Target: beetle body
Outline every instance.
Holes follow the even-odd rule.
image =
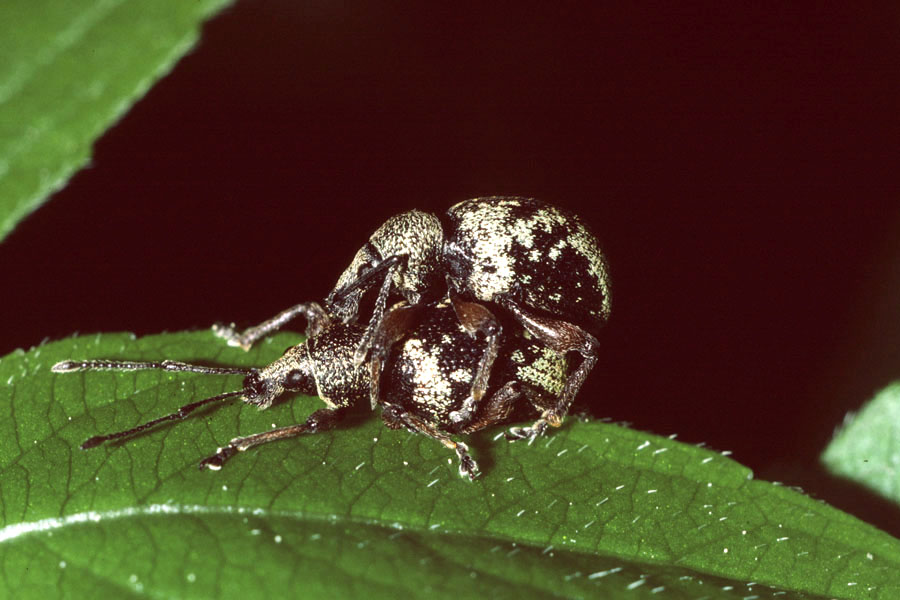
[[[485,340],[472,338],[460,323],[451,304],[447,300],[425,309],[418,323],[394,348],[382,374],[381,404],[397,406],[438,429],[450,433],[470,433],[498,422],[503,418],[489,418],[498,408],[491,403],[492,396],[486,397],[466,411],[471,385],[486,347]],[[527,332],[509,333],[503,341],[491,374],[491,389],[500,389],[512,383],[516,386],[518,397],[524,397],[537,409],[548,408],[563,389],[569,370],[569,360],[536,341]],[[513,407],[510,399],[504,409],[504,418]]]
[[[596,360],[598,343],[593,334],[607,321],[612,306],[606,260],[595,237],[577,216],[535,199],[518,197],[487,197],[463,201],[449,209],[444,229],[436,217],[415,210],[391,217],[359,251],[326,300],[330,310],[346,322],[356,320],[360,300],[366,288],[380,287],[371,318],[354,359],[361,363],[371,354],[388,355],[389,336],[382,335],[386,307],[391,293],[404,297],[411,304],[425,303],[449,291],[451,300],[497,304],[540,342],[560,354],[579,352],[584,360],[572,370],[546,422],[558,427]],[[476,403],[488,390],[488,382],[502,329],[499,320],[485,317],[467,322],[459,306],[453,307],[469,335],[483,334],[488,342],[469,392]]]
[[[526,331],[509,337],[501,349],[493,375],[498,379],[498,391],[474,403],[469,394],[469,384],[476,376],[486,342],[473,339],[459,321],[449,299],[441,303],[415,306],[415,311],[406,313],[398,306],[390,311],[388,321],[397,324],[396,314],[412,315],[416,319],[403,321],[411,327],[402,331],[402,341],[381,375],[374,379],[368,369],[354,360],[354,352],[365,333],[364,326],[333,319],[315,302],[303,306],[309,322],[307,341],[287,349],[282,356],[263,368],[209,367],[169,361],[151,362],[97,360],[61,362],[55,365],[52,371],[62,373],[84,370],[123,370],[156,369],[214,374],[245,374],[242,389],[188,404],[174,412],[125,431],[89,438],[81,448],[92,448],[103,442],[132,435],[165,421],[182,419],[205,404],[237,396],[262,410],[270,407],[279,396],[289,391],[319,396],[327,406],[312,413],[305,422],[234,439],[199,464],[203,467],[219,470],[230,457],[254,446],[331,428],[348,407],[368,403],[375,382],[385,391],[379,402],[386,426],[406,429],[430,436],[458,454],[461,475],[474,479],[478,471],[464,443],[451,439],[451,435],[473,432],[505,420],[522,397],[539,410],[550,404],[566,380],[568,367],[565,358],[531,339]],[[508,438],[530,437],[530,428],[511,428]]]
[[[577,216],[536,199],[517,197],[484,197],[459,202],[448,210],[445,229],[436,216],[414,210],[392,217],[377,230],[343,273],[326,301],[333,313],[347,321],[355,318],[364,286],[359,283],[382,262],[393,257],[407,257],[392,275],[392,290],[414,304],[443,296],[441,281],[444,277],[457,292],[483,302],[493,302],[498,296],[517,295],[525,305],[597,331],[610,315],[611,299],[607,265],[598,241]]]
[[[462,201],[448,210],[450,226],[442,250],[442,264],[448,280],[458,292],[470,295],[481,302],[492,302],[499,296],[511,295],[526,306],[572,322],[595,332],[607,321],[610,311],[610,293],[606,262],[596,239],[577,216],[535,199],[512,197],[493,197]]]
[[[533,198],[495,197],[469,199],[450,208],[443,226],[437,216],[415,210],[390,217],[358,252],[325,301],[329,313],[347,324],[357,322],[361,298],[368,289],[378,288],[374,308],[352,358],[357,365],[368,361],[373,407],[379,403],[380,370],[389,358],[391,346],[407,331],[398,322],[408,320],[403,311],[396,312],[393,325],[386,322],[388,299],[401,297],[411,306],[426,306],[447,295],[458,319],[472,341],[481,335],[486,342],[470,386],[465,415],[489,392],[501,391],[490,387],[491,371],[504,335],[501,320],[513,320],[513,329],[525,330],[539,343],[562,356],[577,352],[583,359],[570,372],[554,404],[527,433],[532,436],[541,433],[546,425],[559,426],[586,377],[598,360],[598,343],[594,335],[610,315],[610,289],[605,258],[595,237],[577,216]],[[232,327],[215,327],[216,333],[231,343],[245,348],[304,311],[302,303],[238,335]],[[499,320],[488,306],[502,310]]]

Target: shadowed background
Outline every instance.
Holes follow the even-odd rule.
[[[323,298],[367,236],[391,214],[414,208],[440,212],[459,200],[480,195],[532,195],[574,210],[586,220],[607,249],[614,285],[613,318],[601,338],[602,354],[575,407],[596,416],[630,421],[634,427],[729,451],[761,477],[795,484],[896,534],[896,510],[821,473],[816,459],[837,423],[900,372],[900,225],[897,87],[900,11],[895,5],[861,10],[788,6],[764,9],[746,5],[600,8],[593,3],[459,7],[367,5],[351,8],[324,3],[240,2],[207,25],[201,43],[97,144],[92,164],[0,245],[5,307],[1,353],[82,332],[127,330],[140,334],[206,327],[218,320],[252,325],[299,301]]]

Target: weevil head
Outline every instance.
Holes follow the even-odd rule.
[[[363,336],[364,328],[354,324],[334,323],[315,336],[296,346],[288,348],[282,356],[271,364],[248,375],[244,381],[243,399],[263,409],[270,407],[278,397],[287,392],[319,397],[330,408],[346,407],[361,402],[367,402],[369,397],[369,374],[367,365],[357,365],[354,360],[354,353]]]
[[[282,357],[265,367],[251,373],[243,381],[243,397],[246,402],[256,405],[261,409],[269,408],[279,396],[286,392],[298,392],[303,394],[316,395],[316,387],[313,372],[313,366],[308,356],[307,343],[305,342],[299,345],[288,348]]]
[[[396,290],[413,304],[419,303],[426,292],[439,287],[442,274],[440,265],[443,236],[440,221],[432,214],[414,210],[391,217],[373,233],[368,243],[359,250],[350,265],[340,277],[334,289],[326,300],[331,312],[346,322],[352,321],[357,316],[358,306],[363,293],[372,286],[380,286],[389,267],[396,265],[392,282]]]
[[[381,261],[381,257],[375,247],[370,243],[362,247],[357,253],[351,263],[341,275],[333,290],[328,296],[325,301],[328,308],[331,313],[346,323],[355,320],[357,315],[359,302],[364,292],[375,283],[374,271]]]

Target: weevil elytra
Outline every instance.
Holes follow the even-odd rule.
[[[458,299],[497,305],[538,341],[562,355],[573,351],[583,356],[580,364],[571,370],[554,406],[547,410],[546,422],[558,426],[597,359],[597,332],[609,318],[611,301],[607,263],[595,237],[578,216],[530,197],[486,197],[462,201],[448,210],[443,226],[438,216],[414,210],[389,218],[360,249],[325,301],[330,312],[347,323],[356,321],[362,296],[370,288],[378,288],[374,309],[353,357],[360,364],[372,353],[384,355],[390,337],[381,331],[391,295],[403,297],[410,305],[428,304],[449,293],[460,322],[472,336],[482,333],[488,341],[470,390],[473,402],[479,402],[488,389],[487,384],[502,335],[501,323],[490,311],[470,313],[459,306]],[[303,312],[300,304],[240,334],[225,326],[216,331],[233,345],[249,348],[254,342]]]
[[[312,413],[305,422],[234,439],[198,464],[202,468],[220,469],[227,460],[239,452],[266,443],[332,428],[346,409],[377,396],[385,425],[392,428],[404,428],[433,438],[458,454],[460,474],[473,480],[479,471],[465,444],[451,437],[471,433],[506,420],[520,399],[545,414],[531,427],[512,427],[507,433],[508,439],[532,438],[543,431],[548,423],[546,411],[553,406],[568,377],[568,360],[524,332],[507,335],[499,348],[494,373],[498,389],[479,401],[472,400],[468,387],[478,371],[487,341],[472,339],[457,318],[450,299],[434,304],[401,304],[388,310],[380,335],[391,337],[398,349],[391,354],[381,353],[368,366],[358,364],[353,358],[366,328],[334,319],[317,303],[301,305],[308,322],[307,341],[287,349],[283,356],[263,368],[211,367],[166,360],[160,361],[68,360],[57,363],[52,370],[60,374],[84,370],[130,370],[157,369],[208,374],[244,374],[243,388],[187,404],[172,413],[120,432],[91,437],[82,444],[82,449],[94,448],[102,443],[135,434],[167,421],[184,419],[203,406],[236,397],[261,409],[269,408],[277,397],[288,392],[318,395],[327,406]],[[486,307],[463,301],[464,310],[489,312]]]
[[[488,341],[472,338],[457,317],[457,310],[489,312],[483,305],[462,301],[453,304],[448,298],[434,305],[411,305],[402,303],[387,311],[382,330],[396,346],[394,352],[386,352],[387,345],[379,345],[384,351],[373,356],[371,367],[372,395],[383,408],[382,418],[389,427],[405,427],[432,436],[453,448],[449,435],[472,433],[507,420],[514,409],[522,405],[542,415],[530,427],[512,427],[505,434],[508,440],[533,439],[545,431],[550,422],[551,412],[569,376],[569,359],[536,340],[526,331],[505,334],[499,346],[489,384],[492,391],[480,399],[474,399],[470,393],[471,382],[477,376]],[[460,473],[473,478],[477,466],[472,462],[470,468],[461,454]]]

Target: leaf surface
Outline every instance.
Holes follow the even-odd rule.
[[[858,414],[848,416],[844,424],[822,455],[822,460],[831,472],[857,482],[896,503],[900,503],[900,383],[894,383],[883,390],[864,406]]]
[[[202,21],[227,4],[230,0],[93,0],[74,2],[51,0],[5,0],[0,3],[0,177],[0,240],[89,161],[92,143],[123,114],[196,43]]]
[[[124,429],[169,412],[188,402],[241,387],[241,376],[211,376],[153,371],[51,374],[50,365],[67,358],[164,358],[224,365],[264,365],[301,338],[280,333],[246,353],[226,346],[206,331],[134,338],[126,333],[70,338],[0,359],[0,411],[0,515],[1,596],[27,598],[113,593],[120,597],[229,598],[435,596],[666,598],[900,598],[900,542],[853,517],[791,489],[753,479],[750,471],[722,454],[612,424],[568,419],[562,428],[530,445],[494,439],[501,430],[484,431],[467,440],[484,473],[474,484],[457,476],[454,456],[433,440],[384,427],[376,415],[351,419],[333,431],[266,445],[236,456],[219,472],[197,470],[197,463],[233,437],[301,421],[322,403],[316,398],[294,397],[263,412],[235,401],[123,441],[80,452],[79,443],[94,435]]]

